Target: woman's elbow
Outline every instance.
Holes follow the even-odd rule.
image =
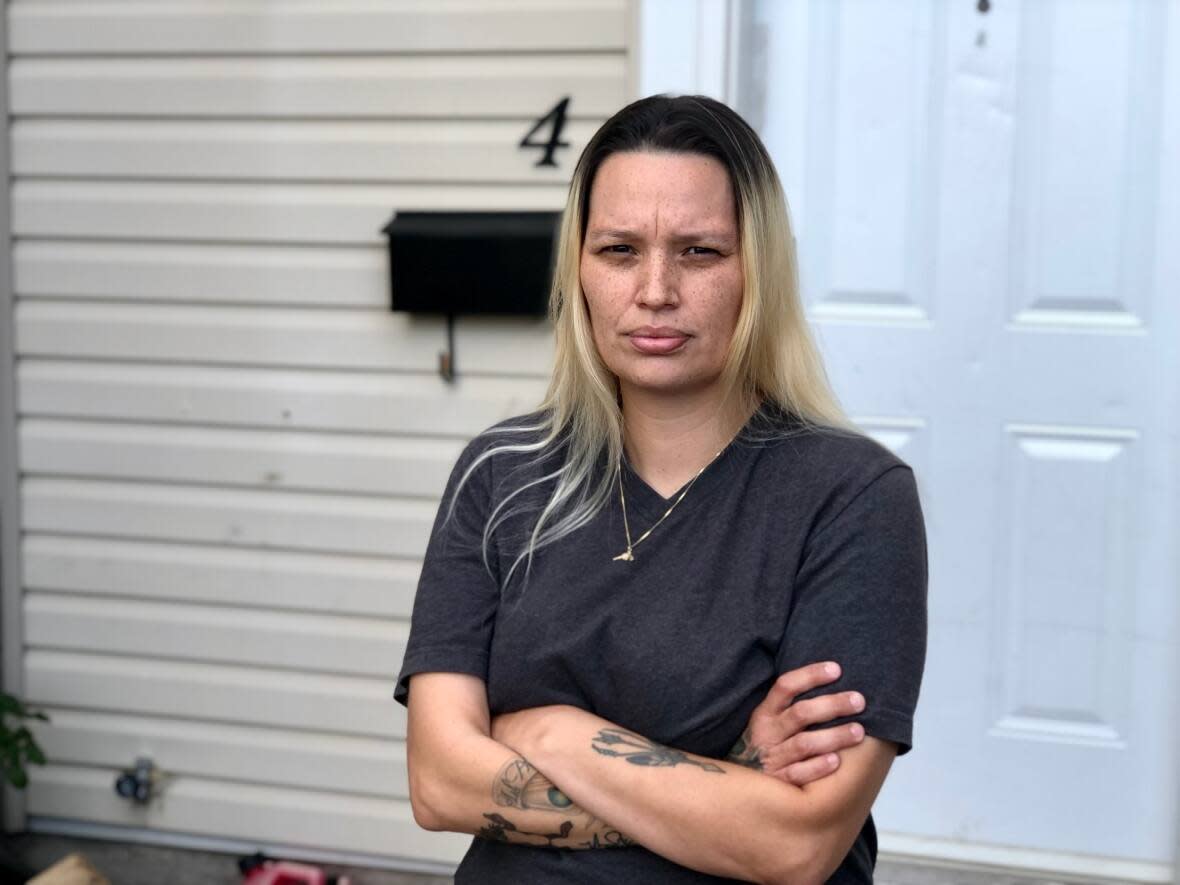
[[[408,770],[408,780],[409,796],[413,817],[418,826],[428,831],[442,831],[447,829],[445,818],[441,810],[443,806],[437,787],[437,781],[424,771],[420,765],[409,765]]]
[[[417,798],[411,792],[411,805],[414,821],[420,828],[430,831],[442,831],[446,829],[440,817],[419,798]]]
[[[790,821],[782,821],[782,828],[775,828],[778,835],[768,845],[764,842],[758,867],[754,872],[753,879],[761,885],[823,885],[838,867],[843,858],[835,856],[836,847],[829,833],[820,832],[814,827],[800,828],[797,817]]]
[[[824,885],[832,871],[825,862],[826,858],[802,856],[797,852],[790,852],[791,856],[771,859],[753,879],[761,885]]]

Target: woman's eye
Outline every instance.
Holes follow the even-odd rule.
[[[603,247],[599,251],[604,254],[621,255],[631,254],[633,250],[631,246],[626,244],[614,244]],[[696,246],[688,247],[687,253],[691,255],[702,256],[708,256],[721,254],[717,250],[710,247]]]

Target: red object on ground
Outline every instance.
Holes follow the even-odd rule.
[[[244,876],[243,885],[350,885],[348,877],[329,877],[319,867],[287,861],[278,861],[257,853],[251,858],[243,858],[238,864]]]

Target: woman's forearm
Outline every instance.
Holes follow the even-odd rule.
[[[813,815],[807,814],[809,801],[806,791],[752,770],[747,765],[707,759],[658,744],[585,711],[571,707],[547,707],[499,718],[492,734],[523,754],[587,812],[612,820],[644,846],[673,861],[707,873],[762,882],[811,882],[817,868]]]
[[[632,844],[631,840],[606,822],[596,818],[577,805],[522,756],[514,756],[498,771],[493,783],[492,798],[497,810],[482,813],[486,822],[476,834],[483,838],[522,843],[581,849],[620,847]],[[538,826],[544,831],[533,831]]]
[[[429,760],[416,759],[411,771],[411,792],[417,823],[429,829],[468,833],[487,839],[525,845],[581,849],[616,847],[631,844],[631,840],[610,824],[591,815],[561,792],[525,758],[488,737],[473,734],[458,747],[449,747],[452,762],[462,758],[462,764],[431,765]]]
[[[596,848],[627,844],[628,840],[615,828],[571,802],[532,766],[525,757],[492,737],[484,680],[468,674],[447,672],[426,672],[413,675],[409,697],[406,750],[410,799],[415,821],[426,829],[468,833],[488,839],[526,845],[548,845],[566,848]]]

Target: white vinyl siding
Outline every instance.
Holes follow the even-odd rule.
[[[390,313],[385,225],[395,210],[561,210],[576,154],[601,122],[631,98],[630,0],[421,0],[255,3],[226,0],[14,0],[6,5],[12,232],[13,323],[17,363],[21,582],[24,696],[53,719],[35,730],[52,763],[32,770],[26,812],[43,830],[59,820],[421,861],[454,862],[468,838],[419,830],[406,800],[403,709],[392,700],[423,550],[445,478],[467,438],[503,417],[531,409],[543,394],[553,349],[545,320],[461,317],[456,321],[454,385],[437,375],[447,336],[443,318]],[[566,95],[572,98],[557,167],[536,167],[539,151],[517,147],[534,122]],[[146,754],[165,772],[160,798],[142,809],[115,795],[115,776]]]

